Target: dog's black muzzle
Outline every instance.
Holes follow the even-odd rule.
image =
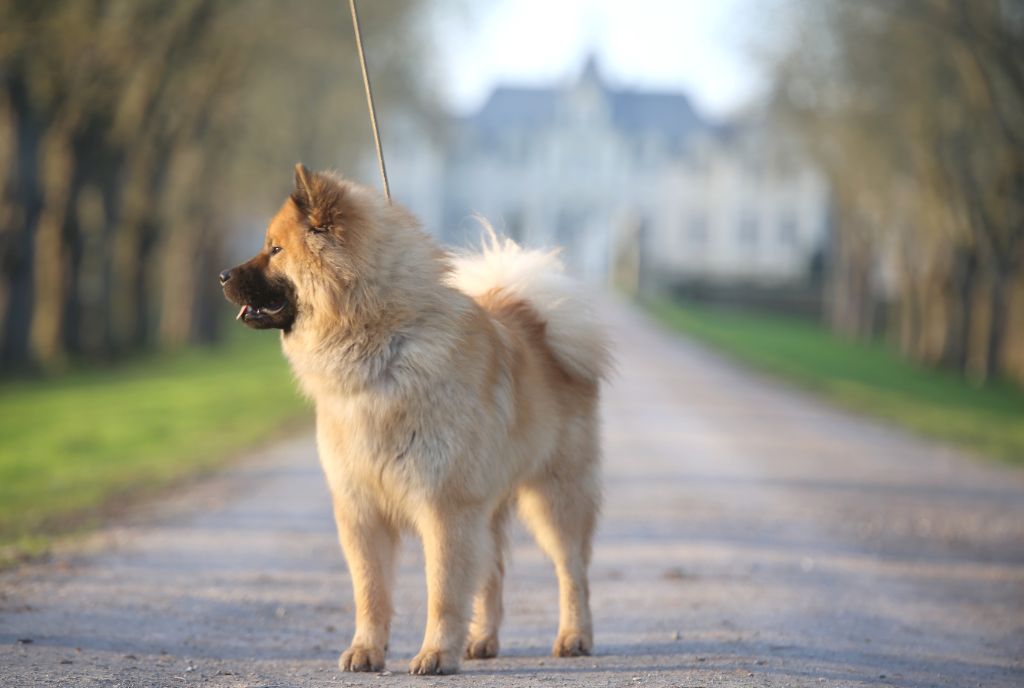
[[[236,319],[255,329],[280,329],[286,332],[290,330],[297,315],[294,287],[286,277],[268,277],[266,273],[267,258],[263,253],[243,264],[220,273],[219,277],[226,299],[240,308]]]

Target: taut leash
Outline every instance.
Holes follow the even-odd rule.
[[[382,180],[384,193],[389,203],[392,201],[383,153],[373,95],[366,62],[356,4],[356,0],[349,0],[357,48],[365,90],[369,114],[375,146],[380,175]]]

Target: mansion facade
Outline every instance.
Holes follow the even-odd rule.
[[[709,122],[696,113],[685,94],[614,89],[604,79],[591,59],[576,80],[548,88],[498,87],[479,110],[430,133],[399,119],[388,122],[383,133],[394,197],[418,214],[427,230],[449,245],[479,244],[480,228],[473,215],[485,216],[497,230],[530,247],[563,247],[565,261],[576,275],[591,282],[655,280],[664,283],[783,285],[805,281],[824,251],[828,232],[828,189],[822,176],[782,136],[755,119],[725,123]]]

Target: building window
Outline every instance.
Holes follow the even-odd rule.
[[[707,218],[702,214],[694,214],[689,218],[687,226],[687,236],[690,244],[696,246],[702,246],[707,243],[708,237]]]
[[[747,213],[742,216],[739,224],[738,236],[739,234],[739,243],[744,246],[754,247],[758,244],[759,236],[759,230],[756,216],[752,213]]]
[[[751,185],[756,187],[764,181],[765,174],[764,163],[757,157],[751,155],[745,160],[746,175]]]
[[[778,229],[778,238],[781,245],[788,247],[796,246],[798,241],[798,227],[796,217],[791,214],[787,214],[782,217]]]

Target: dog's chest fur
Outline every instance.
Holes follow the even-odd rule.
[[[400,521],[413,520],[416,508],[443,493],[446,499],[474,501],[494,494],[495,481],[511,483],[525,467],[521,459],[498,462],[499,469],[488,474],[472,468],[481,455],[507,456],[516,419],[510,344],[502,326],[493,323],[481,310],[475,310],[476,317],[449,322],[445,329],[397,331],[372,346],[319,346],[304,338],[300,330],[283,338],[284,349],[305,392],[316,401],[319,456],[332,490],[363,493]]]

